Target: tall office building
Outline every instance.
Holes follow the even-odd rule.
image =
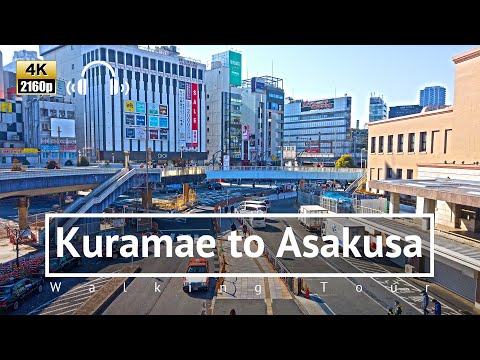
[[[369,105],[369,122],[383,120],[387,118],[387,105],[383,99],[383,97],[377,97],[372,94],[370,98]]]
[[[129,151],[131,160],[145,161],[147,136],[148,146],[152,151],[152,159],[163,163],[169,160],[182,157],[193,162],[204,161],[207,156],[206,150],[205,65],[195,60],[181,56],[175,46],[154,48],[131,45],[40,45],[40,53],[46,60],[57,60],[57,77],[67,80],[67,90],[72,94],[66,98],[71,99],[75,107],[77,148],[92,159],[110,160],[114,157],[118,160],[123,159],[125,151]],[[103,65],[89,65],[94,61],[105,61],[111,66],[119,85],[111,87],[112,74],[109,68]],[[86,79],[86,88],[80,93],[79,79]]]
[[[288,147],[294,146],[299,157],[304,157],[313,161],[312,156],[325,157],[330,161],[334,161],[344,154],[350,153],[351,138],[351,97],[346,95],[343,97],[311,101],[293,100],[289,103],[285,104],[285,116],[284,121],[283,144]]]
[[[422,90],[420,90],[419,102],[420,106],[424,107],[429,106],[436,106],[445,105],[446,97],[446,88],[439,86],[433,86],[431,87],[426,87]]]
[[[423,107],[419,105],[404,105],[400,106],[393,106],[389,108],[389,114],[388,118],[394,118],[419,113],[421,112]]]

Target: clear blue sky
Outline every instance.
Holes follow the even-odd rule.
[[[371,92],[382,95],[389,106],[418,104],[419,90],[425,86],[440,85],[447,87],[447,104],[453,104],[454,65],[451,60],[452,56],[476,47],[475,45],[407,46],[361,46],[357,45],[351,46],[340,45],[336,46],[248,45],[178,45],[178,49],[183,56],[194,58],[209,63],[212,54],[230,49],[242,51],[242,78],[257,76],[272,74],[272,59],[273,61],[273,76],[283,78],[286,96],[291,96],[297,99],[312,100],[331,97],[342,96],[346,93],[352,97],[352,126],[358,118],[361,125],[368,120],[368,100]],[[33,45],[14,46],[0,45],[4,58],[4,64],[9,63],[14,50],[25,49],[39,50],[37,46]]]

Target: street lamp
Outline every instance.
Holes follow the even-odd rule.
[[[115,157],[114,159],[114,153],[112,153],[112,163],[116,162],[114,161]]]

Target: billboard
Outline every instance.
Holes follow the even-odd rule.
[[[198,148],[198,127],[199,129],[198,122],[198,84],[192,84],[192,146],[194,149]]]
[[[141,101],[137,101],[136,103],[135,101],[135,111],[136,113],[140,113],[145,114],[146,112],[146,103]]]
[[[242,127],[242,140],[249,140],[250,136],[250,128],[249,124],[244,124]]]
[[[164,129],[168,129],[168,117],[159,117],[159,127]]]
[[[147,118],[149,118],[149,127],[159,127],[159,118],[160,117],[151,115]]]
[[[159,115],[168,116],[168,105],[159,105]]]
[[[317,110],[331,109],[334,108],[334,99],[321,99],[323,100],[310,101],[306,101],[302,102],[301,110],[302,112],[306,111]]]
[[[12,112],[12,103],[8,102],[1,102],[0,105],[1,103],[0,111],[5,113],[6,112]]]
[[[185,125],[186,135],[185,137],[186,147],[189,148],[192,146],[192,84],[190,83],[186,83],[185,94],[186,92],[186,108]]]
[[[161,140],[167,140],[168,136],[168,130],[164,129],[160,129],[159,134],[160,141]]]
[[[242,63],[241,54],[237,52],[231,51],[229,51],[229,80],[231,85],[240,86],[241,86],[242,81],[241,80],[241,65]]]
[[[124,103],[124,111],[127,112],[135,112],[135,101],[126,100]]]
[[[148,103],[147,106],[148,110],[148,114],[151,115],[159,115],[159,107],[160,105],[156,103]]]
[[[149,130],[149,140],[158,140],[159,138],[159,130]]]
[[[146,124],[146,116],[144,115],[138,115],[137,113],[136,118],[136,125],[139,126],[145,126]]]
[[[64,96],[66,96],[66,89],[65,82],[66,81],[57,79],[56,84],[57,82],[57,95]]]
[[[263,78],[257,77],[253,77],[251,80],[251,91],[254,92],[261,93],[265,93],[265,81]]]
[[[179,138],[178,143],[180,147],[185,146],[186,130],[185,121],[186,121],[185,117],[186,109],[186,97],[185,82],[183,81],[179,81],[179,101],[178,128]]]
[[[51,132],[51,137],[59,137],[58,130],[60,127],[60,137],[70,137],[74,138],[75,136],[75,120],[73,119],[55,118],[51,118],[50,126]]]
[[[125,138],[128,139],[137,140],[141,140],[141,139],[145,140],[146,132],[144,129],[138,128],[131,128],[127,127],[126,129],[125,127]]]
[[[0,154],[6,156],[25,155],[37,155],[38,153],[38,149],[36,148],[0,148]],[[58,150],[58,145],[57,148]]]
[[[135,125],[135,116],[134,114],[130,114],[126,113],[125,116],[125,125]]]

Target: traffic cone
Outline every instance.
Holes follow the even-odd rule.
[[[305,298],[308,299],[310,299],[310,294],[308,286],[305,293]]]

